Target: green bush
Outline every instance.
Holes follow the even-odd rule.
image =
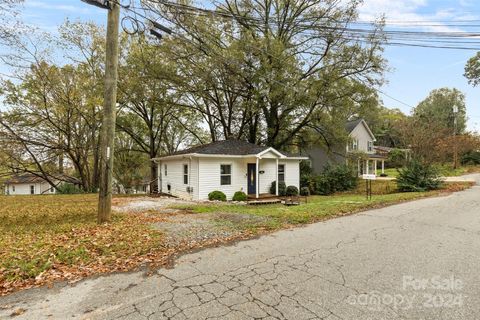
[[[57,188],[57,193],[60,194],[80,194],[84,193],[84,191],[78,187],[72,184],[68,183],[62,183],[64,184],[60,184]]]
[[[434,190],[440,188],[442,183],[439,177],[438,170],[429,164],[425,164],[417,160],[413,160],[407,164],[403,169],[399,169],[399,175],[397,178],[397,184],[399,191],[406,192],[421,192],[425,191]]]
[[[232,199],[234,201],[246,201],[248,198],[246,194],[242,191],[236,191]]]
[[[480,165],[480,152],[478,151],[473,151],[467,153],[462,156],[461,161],[462,165]]]
[[[305,196],[310,196],[310,189],[307,187],[301,187],[300,190],[300,195]]]
[[[358,178],[356,170],[352,167],[345,165],[332,165],[328,164],[328,165],[324,167],[324,171],[319,175],[313,178],[310,187],[310,192],[315,194],[326,195],[332,194],[338,191],[346,191],[350,190],[355,189],[358,183]]]
[[[283,182],[279,182],[278,185],[279,191],[278,195],[281,196],[285,196],[286,192],[286,184]],[[271,184],[270,190],[270,194],[275,195],[276,193],[276,181],[273,181]]]
[[[286,196],[297,196],[299,193],[299,191],[297,187],[292,185],[291,185],[286,188]]]
[[[226,201],[226,195],[221,191],[216,190],[211,192],[208,195],[208,199],[211,201],[215,200],[220,201]]]

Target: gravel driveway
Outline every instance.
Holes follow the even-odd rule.
[[[480,289],[479,272],[480,250],[480,187],[476,187],[444,197],[425,199],[330,220],[300,228],[278,232],[231,246],[208,249],[181,257],[173,269],[160,269],[152,276],[147,277],[141,272],[105,276],[85,280],[72,287],[59,285],[51,289],[44,288],[21,292],[0,299],[0,318],[7,318],[17,310],[19,314],[15,319],[306,319],[449,319],[480,319]]]

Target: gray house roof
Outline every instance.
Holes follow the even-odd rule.
[[[151,159],[154,161],[167,158],[173,158],[177,156],[188,155],[197,155],[213,156],[218,155],[238,157],[258,155],[270,151],[282,158],[307,159],[306,157],[300,155],[296,155],[285,152],[281,152],[271,147],[253,144],[245,141],[232,139],[228,139],[197,146],[183,150],[162,157]]]
[[[270,147],[261,146],[244,141],[231,139],[233,140],[227,140],[217,141],[207,144],[197,146],[183,150],[170,154],[170,156],[197,153],[195,154],[226,155],[244,155],[257,154],[269,148]]]
[[[346,133],[351,133],[363,120],[362,118],[354,120],[348,121],[347,121],[345,125],[345,130],[348,132]]]

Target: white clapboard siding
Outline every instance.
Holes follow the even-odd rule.
[[[186,199],[198,199],[198,158],[185,158],[181,159],[161,161],[161,176],[162,192],[168,193],[168,185],[171,185],[171,194]],[[188,184],[184,184],[184,175],[183,168],[184,164],[189,165],[189,179]],[[187,192],[187,187],[193,187],[193,193]],[[167,167],[167,175],[165,175],[165,164]]]
[[[223,191],[230,201],[236,191],[240,191],[247,192],[247,165],[250,161],[246,159],[236,158],[222,158],[199,158],[199,184],[200,188],[199,193],[199,199],[208,199],[208,194],[213,191],[218,190]],[[220,185],[220,166],[221,164],[231,165],[231,185]],[[253,161],[250,163],[254,163],[254,159]]]

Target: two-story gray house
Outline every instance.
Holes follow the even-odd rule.
[[[366,174],[377,174],[379,165],[381,165],[381,172],[384,173],[385,163],[386,157],[376,153],[374,145],[376,139],[366,122],[362,118],[357,120],[349,121],[344,125],[349,138],[347,145],[335,146],[329,148],[322,146],[317,146],[312,148],[306,152],[310,159],[313,171],[320,174],[328,163],[334,164],[347,163],[355,160],[359,175]]]

